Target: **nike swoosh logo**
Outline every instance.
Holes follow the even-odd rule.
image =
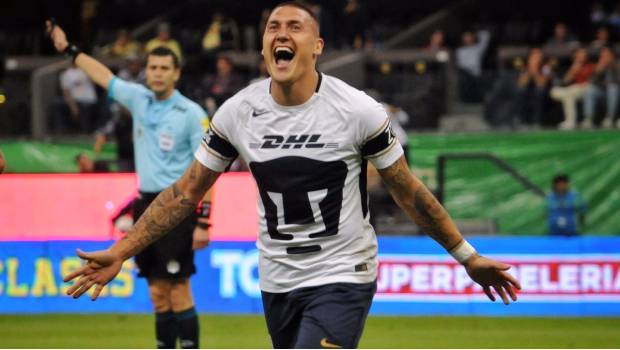
[[[323,348],[334,349],[338,349],[343,347],[329,342],[327,339],[328,338],[322,338],[320,342],[320,346]]]
[[[269,113],[269,110],[253,110],[252,115],[252,117],[256,117],[264,114]]]

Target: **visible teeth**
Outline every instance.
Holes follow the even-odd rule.
[[[292,54],[294,53],[293,50],[287,47],[277,47],[275,50],[276,53],[281,52],[287,52]]]

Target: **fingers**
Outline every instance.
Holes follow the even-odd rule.
[[[93,279],[89,279],[84,285],[73,294],[73,298],[76,299],[78,298],[89,290],[92,286],[96,284],[95,280]]]
[[[88,265],[86,265],[79,268],[65,276],[63,279],[64,282],[68,282],[74,279],[79,276],[85,275],[86,273],[90,268]]]
[[[501,298],[505,305],[507,305],[509,304],[509,300],[504,290],[501,285],[494,285],[493,288],[495,291]]]
[[[513,301],[517,301],[517,296],[513,288],[509,283],[505,282],[502,285],[503,289],[507,291],[509,294],[512,300]]]
[[[91,253],[85,252],[78,248],[77,250],[76,248],[76,252],[79,258],[86,260],[90,260],[93,258],[93,254]]]
[[[508,273],[503,271],[500,271],[500,275],[502,276],[504,280],[508,282],[513,286],[519,290],[521,289],[521,286],[517,279]]]
[[[92,296],[91,295],[91,300],[94,301],[96,300],[102,291],[105,285],[103,284],[97,284],[97,286],[96,286]]]
[[[67,295],[73,295],[84,285],[90,281],[90,277],[86,276],[82,276],[75,284],[68,288],[67,293]]]
[[[484,293],[487,295],[490,300],[494,302],[496,299],[492,292],[491,291],[489,286],[484,286],[483,289]]]

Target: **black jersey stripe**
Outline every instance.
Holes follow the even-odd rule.
[[[316,252],[321,251],[321,248],[322,249],[320,245],[309,245],[311,246],[306,246],[290,247],[286,249],[288,254],[302,254]]]
[[[225,158],[232,159],[230,158],[235,158],[239,155],[237,151],[232,144],[222,137],[212,128],[209,132],[208,141],[208,147],[221,155]]]
[[[391,129],[391,125],[388,121],[384,126],[382,130],[373,137],[366,142],[362,147],[361,151],[363,157],[369,157],[377,154],[389,148],[395,142],[395,137]]]

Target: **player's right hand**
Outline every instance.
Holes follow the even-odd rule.
[[[50,20],[46,20],[46,31],[52,40],[55,47],[58,52],[62,52],[66,49],[69,44],[67,40],[66,35],[62,29],[58,25],[54,24]]]
[[[120,271],[122,266],[123,260],[119,257],[115,255],[109,250],[105,250],[90,252],[84,252],[78,249],[77,255],[88,262],[86,264],[64,277],[64,282],[66,282],[79,278],[76,283],[67,290],[67,295],[71,295],[74,298],[78,298],[85,293],[91,288],[95,286],[91,299],[96,300],[105,285],[113,279]]]

